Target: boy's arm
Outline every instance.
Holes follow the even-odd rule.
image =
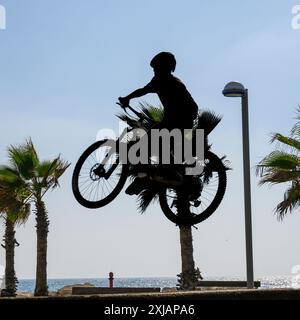
[[[119,97],[119,100],[122,104],[127,105],[128,105],[130,100],[134,98],[137,98],[145,95],[149,93],[149,90],[145,87],[143,88],[141,88],[134,91],[127,96],[123,97]]]
[[[127,105],[129,104],[129,101],[133,98],[137,98],[146,95],[146,94],[155,92],[155,89],[153,85],[153,80],[144,87],[136,90],[129,94],[128,96],[124,97],[120,97],[119,100],[122,104]]]
[[[142,96],[148,94],[149,92],[146,87],[142,88],[141,88],[134,91],[126,97],[129,100],[133,98],[137,98]]]

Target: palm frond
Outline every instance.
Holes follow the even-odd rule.
[[[272,134],[271,142],[278,141],[283,149],[278,149],[272,152],[260,161],[256,168],[256,174],[261,177],[258,185],[269,184],[277,184],[290,182],[291,184],[289,188],[285,191],[283,199],[277,206],[275,210],[280,220],[289,212],[299,207],[300,203],[300,159],[299,155],[300,147],[300,105],[297,109],[296,123],[291,131],[291,136],[285,136],[279,133]]]
[[[273,170],[269,170],[264,172],[264,173],[261,177],[260,182],[259,180],[259,185],[268,184],[277,184],[289,182],[295,180],[300,180],[300,171],[293,171],[281,170],[275,169],[277,170]]]
[[[295,136],[297,140],[300,140],[300,105],[299,105],[296,110],[296,115],[295,119],[297,120],[296,124],[294,125],[291,131],[291,134],[294,138]]]
[[[162,121],[164,114],[164,110],[162,106],[154,106],[147,103],[140,103],[140,105],[141,113],[146,117],[150,119],[155,122],[159,122]]]
[[[298,170],[300,165],[300,158],[296,155],[288,153],[284,151],[279,150],[275,150],[268,155],[263,159],[260,162],[257,166],[256,171],[257,175],[263,176],[264,172],[269,170],[270,168],[284,170]]]
[[[70,164],[67,162],[62,160],[59,156],[53,160],[48,161],[40,161],[31,139],[27,139],[25,143],[16,147],[10,146],[8,150],[10,166],[0,166],[0,179],[9,183],[12,187],[13,183],[16,191],[26,190],[31,194],[36,196],[34,198],[41,197],[51,188],[55,188],[59,185],[58,181]]]
[[[21,224],[26,222],[29,216],[30,212],[30,204],[29,199],[30,201],[29,194],[24,190],[20,191],[20,190],[14,188],[14,186],[9,184],[6,182],[0,181],[0,212],[5,215],[6,219],[8,219],[15,224]]]
[[[12,166],[24,179],[31,179],[33,175],[35,167],[39,164],[39,159],[31,139],[27,139],[29,140],[26,140],[25,144],[17,146],[18,147],[12,146],[8,147],[8,151],[10,162]]]
[[[220,160],[221,160],[223,165],[226,171],[227,170],[232,170],[231,163],[227,158],[226,154],[225,156],[224,154],[221,158],[220,156]]]
[[[5,181],[12,184],[15,183],[19,183],[21,179],[20,178],[18,171],[8,166],[6,166],[2,165],[1,167],[0,165],[0,180]]]
[[[16,225],[18,226],[26,223],[30,215],[30,210],[31,206],[30,203],[28,203],[16,202],[14,206],[7,209],[6,214],[6,218],[8,219]]]
[[[140,128],[142,125],[142,123],[139,118],[132,116],[130,116],[124,113],[119,113],[121,114],[117,114],[117,117],[121,119],[121,120],[125,122],[130,126],[128,127],[135,128]]]
[[[158,192],[159,192],[156,186],[154,184],[149,186],[140,193],[138,197],[138,208],[141,213],[144,213],[150,204],[158,199]]]
[[[151,105],[146,103],[140,103],[139,106],[139,111],[138,111],[141,115],[141,119],[136,116],[132,116],[126,113],[122,113],[117,115],[121,120],[125,122],[132,128],[142,128],[147,131],[148,130],[152,127],[154,123],[161,121],[163,117],[163,109],[161,106],[157,107]]]
[[[284,200],[278,204],[275,210],[278,215],[278,219],[281,220],[283,219],[285,215],[289,212],[291,213],[292,211],[300,206],[300,186],[299,182],[293,182],[290,188],[288,188],[284,194]]]
[[[274,143],[272,142],[277,141],[283,143],[284,145],[289,146],[298,150],[299,152],[300,150],[300,141],[297,140],[293,138],[285,136],[279,133],[273,133],[271,139],[271,143]]]
[[[59,186],[59,179],[70,165],[68,162],[61,160],[60,156],[51,161],[45,161],[41,162],[39,168],[38,166],[38,171],[40,175],[39,177],[42,178],[40,185],[42,193],[42,197],[50,188],[54,189]]]
[[[222,116],[215,113],[215,112],[209,110],[205,110],[200,113],[199,114],[196,120],[196,124],[195,125],[196,129],[202,129],[205,131],[205,135],[209,135],[215,128],[220,122],[222,120]]]

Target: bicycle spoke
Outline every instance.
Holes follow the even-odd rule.
[[[198,184],[203,186],[198,199],[194,199],[193,201],[189,201],[190,207],[190,211],[193,216],[198,216],[202,214],[210,205],[216,196],[219,185],[219,178],[218,173],[214,171],[211,176],[206,183],[203,183],[203,174],[198,177]],[[167,201],[168,205],[174,215],[178,216],[178,211],[175,204],[174,207],[174,200],[176,203],[177,195],[175,191],[171,189],[167,189],[166,193]]]
[[[87,156],[82,165],[79,172],[78,177],[78,185],[79,191],[82,197],[87,200],[91,202],[96,202],[104,199],[111,194],[118,184],[120,180],[121,174],[121,165],[119,162],[113,169],[112,167],[118,159],[118,156],[115,152],[109,155],[111,148],[110,146],[104,146],[99,146],[99,148]],[[108,177],[104,175],[111,169],[113,170]],[[101,163],[105,159],[103,166]]]

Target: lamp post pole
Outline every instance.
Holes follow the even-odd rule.
[[[250,168],[249,135],[248,103],[248,91],[241,83],[234,81],[227,83],[222,92],[224,96],[229,97],[241,97],[242,103],[242,129],[243,151],[243,167],[244,189],[244,203],[245,225],[246,254],[247,287],[250,289],[254,288],[253,256],[252,237],[252,228],[251,205],[251,189]]]
[[[251,205],[251,191],[250,168],[250,163],[249,140],[249,130],[248,107],[248,91],[246,88],[242,96],[242,123],[243,145],[243,166],[244,186],[245,226],[246,250],[246,257],[247,279],[247,288],[250,289],[254,288],[253,258],[252,237],[252,228]]]

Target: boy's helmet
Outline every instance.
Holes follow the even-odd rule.
[[[168,52],[161,52],[158,54],[151,60],[150,65],[152,68],[157,69],[164,69],[173,72],[175,71],[176,64],[176,60],[174,55],[172,53]]]

